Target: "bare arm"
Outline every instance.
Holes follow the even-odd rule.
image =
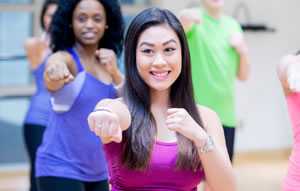
[[[95,52],[96,55],[99,59],[100,63],[103,64],[107,72],[111,75],[113,82],[116,86],[122,85],[123,79],[124,79],[123,75],[120,71],[117,64],[117,57],[114,51],[110,49],[102,48],[101,48]]]
[[[31,38],[25,41],[24,47],[28,61],[29,61],[30,67],[32,69],[36,69],[43,61],[46,55],[46,50],[47,52],[48,48],[47,44],[40,39],[36,38]]]
[[[199,106],[199,112],[201,115],[204,122],[203,126],[205,129],[201,128],[200,126],[191,116],[184,108],[171,108],[167,110],[168,115],[166,121],[166,125],[170,130],[178,132],[192,141],[193,141],[197,148],[199,148],[199,157],[204,170],[207,182],[210,188],[214,191],[236,191],[235,179],[229,157],[226,150],[224,134],[223,133],[223,129],[221,128],[221,124],[215,112],[207,108]],[[209,136],[211,137],[215,145],[212,149],[208,150],[209,147],[205,147],[211,143]]]
[[[295,91],[293,90],[292,90],[288,82],[288,68],[290,65],[299,64],[300,64],[300,56],[298,55],[286,55],[288,56],[284,56],[281,61],[277,66],[277,74],[282,86],[284,92],[286,96],[293,92]]]
[[[237,190],[236,186],[236,182],[233,170],[227,152],[225,140],[223,130],[219,119],[216,113],[209,109],[205,107],[199,107],[199,111],[204,121],[204,126],[207,132],[207,134],[211,136],[214,142],[215,147],[213,150],[206,153],[200,153],[199,155],[203,167],[205,172],[206,181],[211,191],[220,191],[218,190],[227,191],[235,191]]]
[[[245,81],[249,78],[250,68],[248,54],[246,51],[245,53],[241,53],[240,55],[240,59],[238,69],[237,78],[241,81]]]
[[[249,77],[250,69],[248,53],[248,47],[243,36],[243,34],[238,32],[238,33],[233,34],[230,38],[230,43],[233,48],[235,48],[235,49],[239,55],[239,61],[237,73],[237,78],[242,81],[246,81]]]
[[[185,9],[180,12],[178,17],[183,27],[185,32],[186,32],[190,31],[193,25],[196,24],[200,24],[201,22],[200,14],[199,13],[198,9]]]
[[[127,106],[119,99],[104,99],[99,102],[95,107],[95,111],[90,114],[88,118],[89,127],[96,135],[100,137],[103,143],[106,144],[112,142],[112,141],[117,142],[122,142],[122,132],[128,129],[131,123],[131,116]]]
[[[47,61],[46,68],[44,74],[44,79],[46,86],[47,87],[49,91],[56,91],[60,89],[67,83],[68,83],[73,80],[75,75],[76,75],[76,68],[73,60],[70,55],[66,52],[58,52],[52,55],[51,55]]]

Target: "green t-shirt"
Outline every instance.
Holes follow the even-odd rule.
[[[239,56],[233,47],[231,47],[229,43],[231,35],[237,32],[242,32],[240,25],[232,18],[224,15],[219,19],[215,19],[208,15],[202,8],[199,12],[201,16],[201,24],[194,24],[191,29],[187,32],[187,36],[191,57],[192,70],[193,86],[197,103],[204,105],[214,110],[219,116],[223,125],[230,126],[236,126],[235,109],[235,82],[239,61]]]

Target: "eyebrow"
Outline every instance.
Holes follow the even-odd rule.
[[[147,42],[143,42],[138,46],[140,47],[144,45],[145,45],[149,46],[154,47],[154,44]],[[173,39],[171,39],[163,43],[163,45],[166,45],[172,42],[176,44],[178,43]]]

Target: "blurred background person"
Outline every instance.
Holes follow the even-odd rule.
[[[235,111],[235,78],[243,81],[247,79],[249,74],[248,49],[245,41],[243,37],[242,30],[237,21],[223,13],[224,0],[202,0],[202,8],[195,8],[182,10],[179,15],[182,24],[185,30],[187,37],[191,54],[193,86],[195,91],[195,97],[197,102],[210,108],[216,112],[220,118],[223,126],[228,153],[232,162],[234,151],[235,129],[237,123]]]
[[[121,55],[122,47],[124,26],[120,6],[117,0],[61,0],[51,26],[51,48],[54,53],[48,59],[45,71],[44,78],[47,87],[51,94],[51,99],[52,109],[42,143],[38,150],[36,165],[36,173],[38,185],[40,191],[60,191],[64,190],[81,191],[103,191],[108,190],[108,179],[107,168],[101,142],[89,129],[87,122],[87,116],[91,112],[98,101],[104,98],[114,98],[118,95],[114,86],[122,83],[123,78],[117,66],[117,55]]]
[[[289,55],[284,57],[281,62],[278,66],[278,76],[280,80],[285,96],[293,131],[293,143],[292,152],[289,159],[288,169],[286,177],[284,179],[283,187],[283,191],[300,191],[300,51],[295,55]]]
[[[25,45],[25,49],[29,65],[35,80],[36,88],[36,92],[31,98],[30,105],[25,118],[23,127],[25,144],[26,149],[29,157],[30,167],[30,191],[36,191],[37,189],[35,181],[35,162],[37,149],[42,141],[43,134],[45,130],[48,119],[50,108],[50,97],[48,92],[44,84],[43,80],[43,76],[45,65],[46,60],[51,53],[49,46],[50,41],[49,34],[49,30],[52,17],[55,12],[57,8],[58,0],[47,0],[43,2],[42,10],[40,16],[40,24],[43,31],[42,35],[39,37],[33,37],[26,40]]]

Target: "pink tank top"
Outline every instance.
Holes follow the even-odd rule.
[[[121,156],[121,144],[113,143],[108,144],[104,145],[104,149],[107,157],[110,178],[110,182],[112,186],[112,191],[197,191],[197,186],[203,178],[204,174],[203,170],[199,170],[194,172],[190,171],[176,170],[175,163],[176,165],[177,149],[177,143],[172,143],[156,142],[153,149],[149,169],[143,172],[130,170],[121,164],[120,158]]]
[[[287,102],[290,118],[292,124],[293,134],[293,147],[291,155],[289,159],[288,170],[287,175],[285,178],[283,186],[283,191],[299,191],[300,189],[300,93],[293,93],[293,94],[287,96]]]

